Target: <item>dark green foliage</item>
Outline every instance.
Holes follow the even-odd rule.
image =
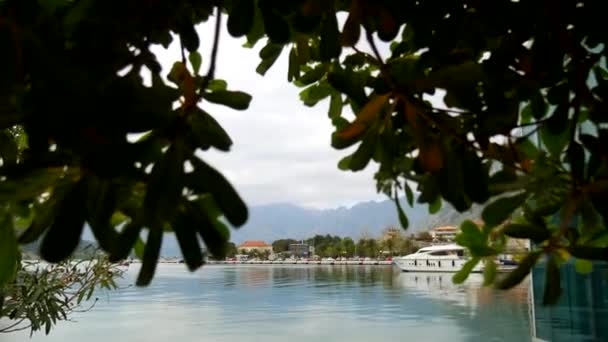
[[[233,6],[230,12],[229,18],[227,23],[228,31],[232,36],[236,37],[240,37],[247,34],[253,26],[254,15],[255,13],[254,9],[255,1],[251,0],[243,0],[241,1],[233,1]]]
[[[518,284],[526,277],[541,255],[541,252],[535,251],[529,254],[523,259],[515,270],[508,274],[503,278],[496,283],[496,287],[500,289],[508,289]]]
[[[201,224],[195,229],[212,253],[224,255],[228,233],[221,217],[237,227],[247,221],[247,208],[223,174],[201,160],[197,150],[228,150],[233,142],[205,107],[205,100],[240,110],[248,109],[252,97],[228,87],[212,73],[200,75],[201,54],[218,50],[212,40],[201,42],[194,27],[220,13],[226,14],[229,34],[246,38],[248,47],[267,37],[256,71],[264,76],[286,47],[290,51],[287,79],[302,88],[300,99],[309,107],[329,98],[328,114],[335,129],[330,144],[340,150],[359,143],[354,153],[338,162],[341,170],[357,171],[378,163],[377,189],[393,197],[405,182],[417,183],[419,203],[428,203],[431,214],[437,211],[445,201],[460,211],[491,201],[483,211],[484,227],[474,229],[467,222],[458,241],[485,262],[504,250],[504,235],[530,239],[543,246],[547,256],[568,251],[577,257],[590,260],[606,260],[605,223],[608,219],[606,100],[608,86],[605,59],[607,42],[601,3],[559,1],[548,8],[543,2],[527,1],[474,2],[348,1],[132,1],[118,9],[113,1],[0,1],[0,80],[0,209],[26,223],[27,230],[17,235],[23,244],[44,235],[43,255],[54,261],[71,254],[84,222],[90,223],[100,244],[114,259],[124,257],[136,246],[140,251],[139,233],[145,228],[150,231],[143,283],[150,280],[160,233],[191,219]],[[167,77],[173,85],[165,84],[159,63],[149,47],[154,44],[170,45],[173,35],[179,38],[185,60],[176,62]],[[503,289],[524,278],[540,254],[533,251],[513,275],[499,281]],[[184,253],[191,268],[200,263],[191,243]],[[151,86],[144,86],[140,73],[144,69],[151,70]],[[378,51],[377,38],[391,43],[391,52]],[[335,15],[342,11],[348,16],[341,32]],[[134,143],[126,136],[132,133],[146,133]],[[559,292],[550,289],[547,302],[552,303]],[[444,92],[444,97],[429,101],[427,96]],[[413,202],[413,192],[406,187],[408,202]],[[372,50],[358,48],[363,39]],[[510,219],[517,225],[499,228]],[[211,53],[210,65],[215,65],[216,53]],[[344,47],[357,47],[346,56]],[[181,236],[192,236],[192,232],[181,230]],[[194,170],[183,169],[189,160]],[[184,64],[189,60],[193,75]]]
[[[4,214],[0,221],[0,289],[7,283],[13,280],[16,271],[18,258],[18,251],[16,238],[13,230],[13,226],[9,215]],[[0,297],[4,297],[1,294]]]
[[[72,188],[66,196],[61,205],[57,210],[57,214],[42,241],[40,252],[41,256],[46,260],[52,262],[58,262],[68,257],[77,248],[84,226],[86,211],[86,184],[81,180]]]
[[[0,292],[0,317],[7,318],[0,326],[0,333],[9,333],[29,329],[31,334],[43,329],[48,336],[52,327],[61,321],[72,319],[71,313],[86,311],[92,308],[91,304],[94,291],[99,288],[110,289],[117,288],[116,280],[122,276],[123,270],[115,265],[110,263],[103,257],[98,256],[80,260],[69,259],[58,264],[49,266],[39,261],[31,260],[23,260],[23,264],[19,263],[14,275],[15,281],[3,286]],[[15,321],[21,324],[14,325]]]
[[[466,262],[462,269],[456,273],[454,275],[452,279],[454,283],[459,284],[463,283],[468,277],[471,272],[475,266],[479,263],[480,259],[477,257],[475,257]]]

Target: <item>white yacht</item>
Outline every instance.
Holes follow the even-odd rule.
[[[465,255],[465,248],[455,244],[449,244],[447,245],[437,245],[422,248],[415,253],[400,257],[393,258],[393,263],[399,267],[403,272],[458,272],[469,259]],[[480,262],[473,268],[472,272],[483,272],[483,263]]]

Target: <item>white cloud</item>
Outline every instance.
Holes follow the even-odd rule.
[[[321,207],[333,207],[373,199],[384,199],[384,195],[376,194],[373,174],[377,166],[371,163],[366,170],[356,173],[340,171],[336,163],[353,149],[338,151],[330,147],[330,136],[333,129],[326,113],[328,104],[324,101],[313,108],[305,107],[299,99],[299,89],[287,81],[287,63],[288,49],[284,50],[280,58],[263,78],[254,71],[260,60],[258,53],[265,43],[260,41],[253,50],[242,47],[244,39],[233,39],[223,28],[219,49],[215,77],[227,80],[229,89],[246,91],[254,97],[248,111],[235,111],[228,108],[203,102],[201,106],[215,117],[235,141],[233,147],[229,153],[207,151],[202,154],[203,158],[224,173],[250,205],[266,204],[276,202],[289,202],[304,206]],[[212,38],[212,22],[198,28],[202,45],[199,51],[203,57],[202,73],[206,73]],[[176,42],[167,50],[156,46],[154,50],[165,70],[169,70],[174,61],[182,60]]]

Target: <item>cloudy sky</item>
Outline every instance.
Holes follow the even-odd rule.
[[[343,205],[348,206],[360,201],[385,199],[384,195],[376,194],[373,175],[378,165],[370,164],[365,170],[356,173],[340,171],[336,166],[339,160],[353,149],[339,151],[330,147],[330,136],[333,129],[327,115],[327,101],[319,103],[315,108],[305,107],[299,99],[299,88],[287,82],[287,65],[288,50],[284,49],[279,59],[264,77],[254,72],[260,60],[257,54],[266,42],[260,40],[254,49],[242,48],[245,39],[234,39],[227,33],[224,22],[221,38],[215,77],[227,80],[229,90],[242,90],[252,95],[253,99],[248,110],[238,111],[204,102],[200,105],[216,118],[235,141],[232,150],[227,153],[213,151],[204,153],[204,159],[221,170],[233,183],[250,206],[280,202],[288,202],[308,207],[327,208]],[[212,38],[212,21],[200,27],[201,47],[199,51],[203,57],[202,73],[206,73]],[[167,51],[159,47],[154,50],[166,71],[176,61],[181,59],[177,45],[173,44]]]

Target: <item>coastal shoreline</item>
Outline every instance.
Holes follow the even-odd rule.
[[[375,260],[367,261],[301,261],[233,261],[222,261],[210,260],[206,262],[206,265],[270,265],[268,266],[277,265],[365,265],[388,266],[392,265],[392,261],[379,261]],[[181,262],[177,261],[173,262],[169,261],[162,261],[158,263],[165,264],[180,264]],[[140,263],[139,261],[135,261],[131,263]]]

